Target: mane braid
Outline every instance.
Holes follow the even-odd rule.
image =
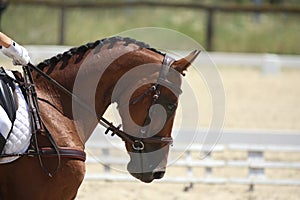
[[[100,40],[98,40],[92,43],[88,43],[80,46],[72,48],[65,52],[61,54],[59,54],[49,59],[47,59],[37,65],[38,69],[44,70],[45,67],[50,66],[50,68],[46,71],[49,75],[53,70],[57,64],[58,62],[63,61],[63,63],[60,69],[64,69],[64,68],[67,64],[69,59],[73,56],[77,54],[79,56],[76,61],[77,63],[81,60],[83,56],[88,50],[96,48],[96,46],[99,51],[104,45],[109,44],[108,49],[109,49],[113,48],[116,43],[120,42],[124,42],[124,46],[128,46],[130,44],[135,44],[142,48],[145,48],[152,51],[162,55],[166,55],[161,52],[153,48],[152,48],[147,44],[128,37],[123,38],[118,36],[114,36],[116,37],[107,38]]]

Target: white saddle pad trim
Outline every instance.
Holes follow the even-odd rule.
[[[0,131],[1,135],[5,136],[4,137],[4,138],[8,138],[7,137],[11,128],[12,124],[7,114],[4,109],[3,109],[1,105],[0,108],[0,117],[1,115],[0,124]]]
[[[14,123],[12,131],[5,145],[2,153],[5,154],[20,154],[25,152],[28,148],[30,144],[31,134],[32,136],[31,130],[30,119],[29,110],[27,104],[20,88],[16,83],[16,91],[15,89],[18,99],[18,108],[16,112],[16,119]],[[19,158],[20,157],[8,157],[0,159],[0,163],[6,163],[11,162]],[[8,71],[7,70],[7,74],[14,78],[12,72]]]

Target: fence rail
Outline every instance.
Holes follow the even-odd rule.
[[[279,169],[282,170],[300,170],[300,132],[272,131],[224,131],[221,138],[215,146],[208,144],[203,145],[204,136],[196,137],[192,137],[193,131],[186,130],[184,133],[178,134],[172,148],[172,152],[184,152],[180,158],[168,166],[168,170],[179,168],[185,168],[185,174],[167,175],[160,182],[183,183],[227,184],[249,184],[249,189],[253,190],[253,185],[300,185],[300,180],[296,178],[285,177],[275,178],[269,177],[266,171]],[[123,173],[112,173],[111,166],[124,165],[128,162],[128,158],[110,154],[110,151],[116,148],[122,149],[124,145],[121,142],[111,145],[107,142],[101,141],[98,137],[91,139],[87,146],[88,149],[102,149],[103,154],[96,157],[88,157],[87,164],[92,165],[96,163],[102,163],[105,169],[102,173],[89,172],[86,176],[87,180],[129,181],[135,180],[130,175]],[[247,175],[243,177],[233,175],[221,176],[214,173],[219,169],[233,169],[234,171],[242,169],[247,171]],[[275,154],[279,153],[284,154],[287,158],[292,152],[296,157],[295,161],[270,160],[270,158],[266,158],[265,154],[270,152]],[[215,158],[215,154],[219,155],[224,153],[228,154],[238,152],[246,155],[242,158],[237,159],[229,158],[220,159],[219,157]],[[200,176],[195,174],[194,172],[201,169],[205,172]],[[191,145],[187,145],[187,138],[194,138]],[[192,155],[206,154],[205,158],[196,157]],[[196,134],[204,135],[205,131],[201,131]],[[213,146],[214,148],[210,151]]]
[[[201,59],[202,54],[196,61],[196,66],[201,66],[207,64],[215,63],[217,67],[226,67],[230,66],[247,67],[256,67],[261,69],[262,73],[267,74],[275,74],[280,72],[282,68],[289,68],[300,69],[300,56],[294,55],[288,55],[268,54],[246,53],[235,53],[213,52],[209,52],[208,54],[211,59]],[[27,46],[26,47],[30,53],[31,58],[34,63],[38,62],[51,57],[59,53],[62,53],[67,50],[71,48],[71,46],[43,46]],[[190,52],[178,51],[170,51],[177,55],[188,55]]]
[[[54,7],[61,8],[61,7],[68,8],[97,8],[95,9],[104,8],[109,8],[144,7],[155,7],[178,8],[200,9],[207,10],[213,10],[225,12],[282,12],[287,13],[300,14],[300,6],[279,5],[277,6],[267,4],[258,6],[256,5],[238,5],[228,4],[220,5],[206,4],[197,2],[173,2],[151,1],[131,1],[109,2],[110,1],[104,2],[92,2],[94,1],[87,2],[83,1],[79,2],[55,1],[39,0],[11,0],[10,3],[13,4],[34,5]]]
[[[214,26],[214,16],[216,12],[225,12],[238,13],[242,12],[261,13],[278,13],[295,14],[300,15],[300,6],[296,5],[291,6],[281,5],[276,6],[272,5],[233,5],[229,4],[221,5],[215,5],[191,2],[186,3],[178,2],[147,1],[132,1],[110,2],[89,2],[81,1],[76,2],[58,1],[36,0],[13,0],[8,3],[13,4],[43,6],[52,7],[57,8],[61,10],[60,17],[60,21],[59,44],[62,45],[64,44],[65,38],[66,15],[67,9],[77,8],[90,9],[106,9],[111,8],[118,9],[123,8],[152,7],[175,8],[197,10],[205,11],[207,13],[206,26],[206,48],[209,52],[213,50]]]
[[[212,62],[216,64],[217,67],[228,67],[232,66],[243,67],[253,67],[260,68],[263,74],[275,74],[280,72],[282,68],[300,69],[300,56],[296,55],[288,55],[268,54],[246,53],[235,53],[213,52],[208,53],[210,59],[206,58],[202,59],[201,54],[199,58],[194,62],[195,66],[210,65]],[[69,46],[57,46],[53,45],[47,46],[40,45],[34,46],[26,46],[30,54],[31,59],[33,63],[37,63],[43,60],[64,52],[73,47]],[[177,55],[188,55],[190,52],[178,51],[170,51]],[[1,60],[9,60],[1,54],[0,55]]]

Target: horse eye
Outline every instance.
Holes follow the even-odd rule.
[[[176,103],[169,103],[168,105],[167,103],[167,108],[172,111],[172,110],[176,109],[177,105]]]

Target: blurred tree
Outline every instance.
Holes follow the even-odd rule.
[[[2,15],[7,6],[7,1],[5,0],[0,0],[0,32],[2,30],[1,21]]]

